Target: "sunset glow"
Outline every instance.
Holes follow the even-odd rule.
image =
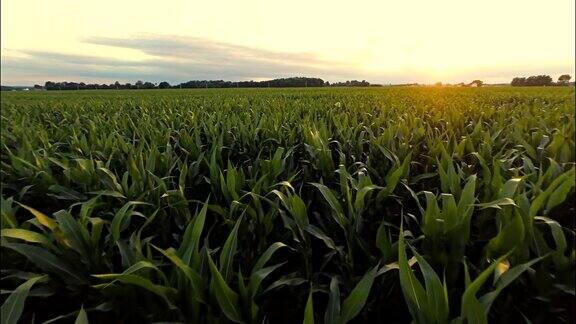
[[[313,1],[296,0],[284,5],[262,0],[238,1],[113,1],[81,2],[75,1],[3,0],[2,8],[2,84],[30,84],[53,80],[101,81],[105,82],[144,79],[157,82],[165,79],[172,82],[199,79],[253,80],[298,75],[317,76],[327,80],[362,79],[383,83],[421,82],[468,82],[476,77],[492,83],[509,82],[512,77],[536,74],[549,74],[554,78],[563,73],[574,74],[575,41],[573,0],[543,1],[417,1]]]

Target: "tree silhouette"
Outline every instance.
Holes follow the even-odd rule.
[[[511,83],[512,86],[548,86],[553,85],[552,79],[550,76],[546,75],[539,75],[535,76],[531,76],[527,78],[521,77],[514,78]]]
[[[484,86],[482,85],[484,84],[483,81],[479,80],[475,80],[471,82],[470,85],[474,85],[474,84],[478,87]]]
[[[169,88],[171,87],[169,83],[166,81],[162,81],[164,82],[160,82],[160,85],[159,83],[158,88],[163,89]]]
[[[571,76],[567,74],[562,74],[558,79],[558,83],[563,85],[568,84],[571,78]]]

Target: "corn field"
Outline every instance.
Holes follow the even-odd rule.
[[[575,116],[575,88],[388,88],[348,89],[228,89],[1,93],[1,281],[2,323],[137,323],[160,322],[199,323],[573,323],[576,319],[575,275],[576,271]]]

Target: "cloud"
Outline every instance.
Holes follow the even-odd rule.
[[[215,63],[248,61],[255,62],[281,62],[287,65],[303,65],[307,66],[316,65],[323,65],[335,62],[327,62],[320,59],[315,55],[311,53],[283,53],[234,44],[214,41],[196,37],[189,37],[166,35],[143,34],[143,35],[125,39],[100,37],[90,37],[85,40],[87,43],[101,45],[133,49],[139,50],[151,56],[158,57],[175,59],[192,60],[198,62],[217,62]]]
[[[352,77],[353,68],[342,63],[324,60],[311,53],[284,53],[193,37],[165,36],[147,34],[131,38],[114,38],[92,37],[84,41],[89,44],[136,50],[146,54],[147,59],[135,61],[118,58],[111,58],[31,50],[19,51],[24,55],[2,57],[2,71],[3,79],[11,79],[18,78],[22,80],[33,77],[44,79],[35,82],[47,80],[84,80],[89,79],[130,81],[139,80],[180,82],[195,79],[253,80],[294,76],[316,76],[331,79],[342,79]]]
[[[487,82],[508,82],[515,76],[524,76],[536,74],[551,74],[554,78],[563,73],[574,73],[574,64],[567,65],[560,62],[543,66],[512,64],[505,65],[499,64],[470,67],[462,67],[444,75],[436,75],[428,73],[420,67],[408,64],[397,64],[393,70],[385,71],[367,68],[357,64],[327,60],[313,53],[299,52],[281,52],[200,38],[171,35],[142,34],[127,38],[88,37],[82,41],[94,48],[103,47],[103,52],[139,52],[144,59],[136,60],[127,59],[121,56],[113,57],[106,57],[34,50],[24,50],[16,51],[3,49],[1,74],[3,84],[29,85],[48,81],[74,81],[108,83],[115,81],[126,82],[134,82],[138,80],[155,82],[166,81],[176,83],[192,80],[212,79],[237,80],[257,80],[296,76],[319,77],[332,82],[350,79],[364,79],[375,83],[446,82],[468,82],[474,79],[481,79]]]

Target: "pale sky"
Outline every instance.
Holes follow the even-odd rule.
[[[432,83],[437,81],[455,83],[480,79],[489,83],[508,82],[514,77],[548,73],[555,79],[561,74],[567,73],[575,77],[575,0],[569,0],[457,0],[372,1],[368,0],[301,0],[283,1],[263,0],[189,1],[177,0],[150,1],[114,0],[83,1],[73,0],[1,0],[1,84],[28,85],[47,81],[120,82],[150,81],[155,82],[166,80],[172,83],[199,79],[256,80],[294,76],[320,77],[328,81],[364,79],[374,83]]]

